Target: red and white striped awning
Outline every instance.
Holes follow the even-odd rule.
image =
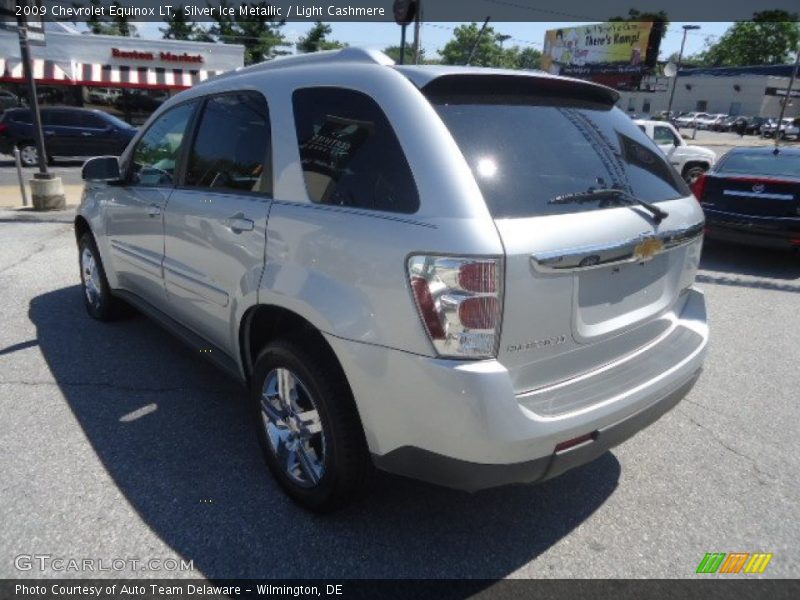
[[[161,89],[166,88],[187,88],[220,73],[216,71],[155,67],[135,67],[101,64],[73,63],[72,69],[74,84],[79,85],[94,85]]]
[[[33,59],[32,63],[34,78],[37,82],[58,84],[71,83],[70,79],[70,74],[61,66],[54,61],[39,59]],[[0,81],[22,81],[24,77],[22,62],[18,59],[10,59],[0,58]]]
[[[221,71],[197,70],[157,67],[136,67],[100,64],[80,63],[72,61],[68,70],[51,60],[33,59],[34,78],[40,83],[116,87],[125,87],[151,89],[187,88],[222,72]],[[22,81],[24,77],[20,59],[0,59],[0,81]]]

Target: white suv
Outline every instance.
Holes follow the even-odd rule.
[[[700,146],[687,144],[676,128],[666,121],[644,120],[636,120],[635,122],[659,147],[664,153],[669,161],[687,182],[690,186],[716,163],[716,154],[713,150]]]
[[[658,418],[687,393],[700,373],[708,337],[704,297],[693,285],[702,245],[703,215],[698,203],[653,142],[615,104],[617,93],[605,87],[542,73],[438,66],[396,66],[383,54],[351,48],[278,60],[223,75],[176,95],[155,112],[119,160],[103,156],[84,165],[85,192],[75,223],[86,309],[96,319],[112,318],[123,300],[151,316],[249,387],[255,425],[267,465],[289,496],[310,509],[324,511],[341,505],[362,487],[372,466],[465,490],[549,478],[597,457]]]

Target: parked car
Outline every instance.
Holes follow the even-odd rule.
[[[706,130],[712,129],[717,123],[721,123],[728,116],[724,114],[710,114],[703,116],[697,116],[694,120],[693,126],[697,128],[697,129]]]
[[[774,137],[776,134],[776,130],[778,130],[778,134],[781,139],[787,139],[791,138],[796,139],[800,136],[800,128],[794,118],[784,118],[781,122],[780,127],[778,127],[778,119],[771,119],[762,125],[761,130],[761,135],[764,137]]]
[[[678,116],[675,120],[674,124],[678,127],[695,127],[697,119],[707,118],[711,115],[701,112],[690,112]]]
[[[706,233],[709,238],[755,245],[783,248],[800,248],[800,148],[737,147],[725,154],[714,168],[695,182],[693,190],[706,215]]]
[[[15,94],[7,90],[0,90],[0,112],[10,108],[18,107],[21,103],[19,97]]]
[[[711,128],[713,131],[724,132],[733,131],[736,124],[740,122],[745,122],[746,118],[740,115],[730,115],[720,119],[719,119],[713,124]]]
[[[703,214],[687,186],[653,144],[615,104],[618,92],[586,81],[468,67],[396,65],[382,53],[349,48],[337,52],[302,55],[244,68],[181,92],[156,111],[120,158],[94,158],[84,165],[86,188],[75,222],[85,305],[90,316],[106,321],[124,300],[163,324],[249,387],[253,421],[266,463],[283,489],[301,505],[320,512],[342,505],[360,489],[373,463],[382,469],[469,491],[515,482],[538,482],[593,459],[649,424],[677,403],[690,390],[702,366],[708,335],[703,294],[693,286],[702,244]]]
[[[657,144],[667,157],[669,162],[690,185],[716,162],[716,154],[713,150],[700,146],[688,145],[676,128],[667,122],[649,120],[635,120],[636,124]]]
[[[765,118],[757,116],[753,116],[748,118],[746,127],[745,134],[752,135],[760,135],[761,126],[769,120]]]
[[[155,110],[164,102],[169,98],[168,93],[163,91],[127,91],[126,91],[114,99],[113,103],[116,109],[134,112],[142,112],[149,113]]]
[[[70,107],[42,107],[40,111],[46,152],[49,160],[58,157],[89,157],[103,155],[120,155],[136,133],[136,129],[116,117],[98,110]],[[19,148],[21,161],[27,167],[35,166],[38,162],[38,154],[34,139],[31,111],[25,107],[5,111],[0,118],[0,153],[12,154],[15,146]]]
[[[89,94],[89,101],[101,104],[110,105],[114,104],[121,95],[121,90],[118,88],[96,87],[98,88],[90,88]]]

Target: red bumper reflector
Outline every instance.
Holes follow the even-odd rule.
[[[562,442],[558,443],[555,448],[555,452],[559,452],[574,447],[583,443],[587,441],[592,440],[597,432],[593,432]]]

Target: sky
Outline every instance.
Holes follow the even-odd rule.
[[[381,49],[391,45],[399,45],[400,37],[400,27],[393,23],[357,23],[335,22],[330,24],[332,28],[331,38],[356,46]],[[490,24],[497,32],[513,37],[505,43],[507,46],[516,45],[523,47],[530,46],[542,50],[544,32],[549,29],[581,25],[583,23],[569,22],[498,22]],[[433,58],[452,36],[453,31],[460,23],[437,23],[423,23],[421,37],[426,56]],[[707,37],[718,38],[733,24],[729,22],[699,22],[701,29],[688,32],[684,54],[686,56],[702,51]],[[662,43],[660,55],[663,59],[679,50],[683,33],[682,27],[683,23],[670,23],[668,32]],[[312,27],[314,23],[288,22],[283,28],[283,33],[291,42],[295,42]],[[137,28],[140,35],[145,38],[161,38],[159,28],[164,26],[159,23],[138,23]],[[410,43],[413,28],[409,26],[407,34]]]

